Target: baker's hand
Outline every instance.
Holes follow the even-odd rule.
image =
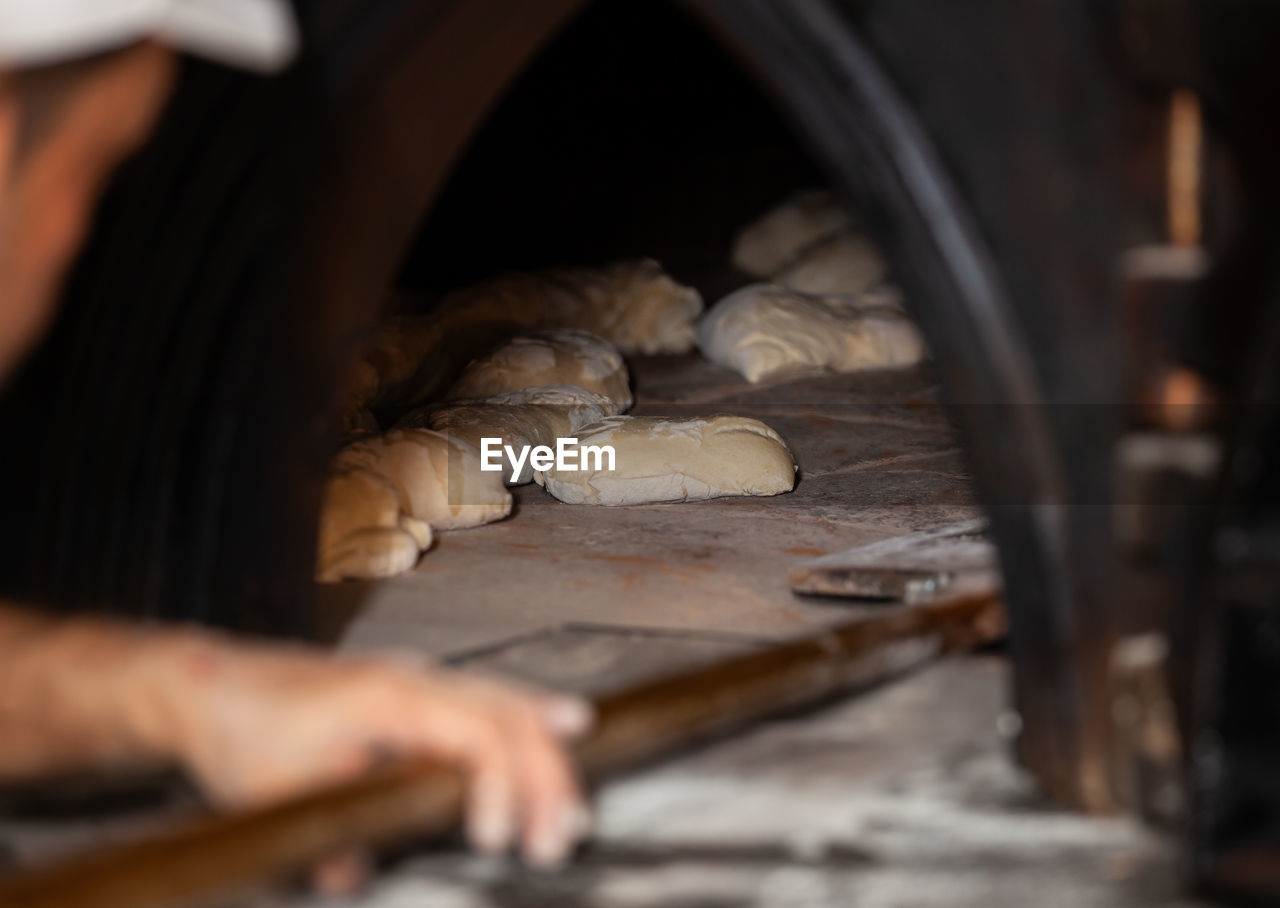
[[[475,847],[496,854],[517,843],[529,863],[545,867],[561,864],[588,827],[588,815],[561,741],[584,733],[591,721],[589,707],[576,699],[537,693],[464,673],[412,665],[397,659],[343,660],[306,650],[244,645],[229,641],[202,641],[175,655],[171,703],[181,704],[176,753],[213,800],[227,806],[262,805],[309,789],[353,778],[386,756],[427,757],[461,768],[468,781],[467,831]]]

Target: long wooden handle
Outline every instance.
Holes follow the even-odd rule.
[[[452,832],[462,818],[463,782],[459,774],[432,763],[405,761],[355,781],[259,811],[202,817],[150,839],[113,847],[0,879],[0,905],[4,908],[152,908],[196,904],[292,874],[351,846],[377,846],[412,836],[423,837]],[[581,770],[592,781],[782,712],[811,705],[882,680],[928,661],[946,650],[992,640],[1004,631],[1001,607],[997,593],[960,594],[932,604],[888,610],[882,615],[851,622],[816,636],[775,646],[644,684],[598,700],[596,727],[577,749]]]

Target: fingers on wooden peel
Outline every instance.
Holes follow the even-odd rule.
[[[771,278],[790,263],[802,250],[816,242],[850,227],[850,221],[845,209],[829,192],[822,190],[809,190],[794,195],[741,230],[735,240],[732,253],[732,263],[743,272],[757,278]]]
[[[706,499],[729,496],[768,496],[788,492],[794,487],[796,467],[791,453],[777,432],[757,420],[733,416],[684,419],[615,416],[582,428],[578,435],[577,470],[550,469],[535,478],[556,498],[570,504],[626,505]],[[613,447],[613,463],[604,455],[595,457],[591,448]]]
[[[321,544],[317,577],[323,581],[387,577],[413,568],[419,553],[430,545],[432,531],[472,527],[502,519],[511,512],[512,498],[505,488],[500,473],[481,471],[478,451],[464,441],[424,429],[400,429],[363,439],[346,446],[335,460],[321,518]]]
[[[509,485],[521,485],[533,481],[533,470],[526,455],[519,453],[536,446],[555,447],[558,439],[572,436],[581,428],[618,412],[618,404],[605,395],[574,386],[549,386],[502,393],[482,400],[464,401],[411,414],[403,424],[426,426],[462,440],[480,449],[485,438],[501,438],[503,445],[503,479]]]
[[[548,386],[573,386],[604,396],[616,404],[616,412],[626,411],[633,402],[626,365],[618,349],[598,336],[582,330],[558,330],[516,337],[469,365],[447,395],[450,400],[489,398],[501,393]]]
[[[896,306],[886,304],[875,294],[859,296],[814,296],[767,284],[756,284],[740,289],[716,303],[699,325],[698,344],[704,355],[714,363],[736,371],[753,383],[778,375],[824,370],[842,372],[909,367],[918,363],[927,355],[923,339],[914,324]]]

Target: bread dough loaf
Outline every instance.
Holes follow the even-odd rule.
[[[433,364],[433,357],[445,347],[445,325],[438,320],[427,316],[398,316],[383,321],[362,348],[351,386],[351,397],[362,406],[384,406],[398,403],[406,386],[420,386],[428,382],[419,372]]]
[[[777,375],[822,370],[841,372],[908,367],[919,363],[927,352],[916,326],[899,310],[891,306],[873,305],[859,297],[813,296],[762,283],[739,289],[715,304],[699,326],[699,347],[709,360],[738,372],[753,383]]]
[[[349,440],[379,431],[379,425],[377,420],[365,404],[360,399],[350,398],[343,410],[340,417],[339,429],[342,439]]]
[[[888,271],[886,260],[877,245],[865,235],[847,231],[843,231],[806,246],[790,264],[773,277],[772,283],[803,293],[819,295],[851,295],[863,293],[882,281]]]
[[[452,325],[462,321],[515,326],[508,335],[532,330],[581,329],[602,337],[627,354],[685,353],[693,348],[696,319],[704,307],[698,290],[674,282],[656,261],[645,259],[615,263],[601,268],[552,269],[503,275],[451,293],[440,303],[438,316]]]
[[[424,429],[396,429],[387,433],[353,442],[340,452],[334,463],[335,471],[361,470],[384,477],[394,487],[401,511],[411,518],[429,524],[433,530],[449,530],[476,526],[504,518],[511,512],[512,498],[505,488],[500,473],[481,471],[479,451],[462,440],[437,432]]]
[[[740,231],[735,240],[732,253],[732,263],[741,270],[757,278],[769,278],[776,274],[802,250],[820,240],[849,227],[850,220],[844,207],[826,190],[809,190],[794,195]]]
[[[614,446],[614,469],[577,470],[549,470],[535,477],[556,499],[573,504],[627,505],[753,495],[766,496],[788,492],[794,487],[796,467],[788,447],[773,429],[756,420],[731,415],[679,420],[663,418],[614,416],[582,428],[578,434],[579,445]]]
[[[704,306],[698,290],[674,282],[654,260],[618,262],[602,268],[553,269],[503,275],[447,294],[429,315],[394,318],[383,324],[363,349],[350,389],[350,411],[362,407],[407,409],[439,396],[450,386],[470,361],[512,336],[530,332],[577,329],[595,334],[627,353],[683,353],[694,348],[695,323]],[[348,425],[359,421],[359,414],[343,416]]]
[[[604,337],[626,354],[678,354],[694,350],[697,319],[705,308],[701,295],[695,288],[677,283],[653,259],[615,263],[594,276],[587,270],[577,272],[576,279],[589,298],[580,327]]]
[[[481,472],[478,452],[464,441],[423,429],[404,429],[365,438],[347,445],[335,459],[321,510],[316,578],[322,582],[390,577],[409,570],[431,543],[433,529],[445,530],[474,526],[500,519],[510,513],[512,500],[497,473]]]
[[[609,398],[616,406],[615,412],[626,411],[633,403],[627,369],[621,355],[613,345],[595,335],[579,330],[562,330],[515,337],[485,356],[472,362],[449,391],[448,399],[455,400],[488,398],[502,393],[549,386],[575,386]]]
[[[415,412],[405,419],[402,426],[426,426],[462,440],[480,450],[484,438],[501,438],[503,443],[517,450],[524,446],[555,446],[558,438],[573,436],[581,427],[618,413],[617,404],[605,396],[579,387],[551,386],[499,394],[484,400],[465,401],[435,409]],[[504,451],[502,476],[507,485],[520,485],[533,481],[533,471],[526,457],[518,469]]]
[[[393,484],[383,476],[365,470],[353,469],[333,474],[327,482],[320,521],[316,578],[322,582],[333,582],[348,579],[377,579],[396,575],[412,569],[421,552],[430,546],[432,539],[430,525],[407,516],[401,511],[399,497]]]

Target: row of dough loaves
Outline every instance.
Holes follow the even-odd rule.
[[[618,350],[604,339],[573,329],[518,336],[469,364],[441,402],[410,412],[392,432],[360,439],[347,447],[336,460],[322,519],[319,577],[324,580],[383,577],[409,570],[431,542],[431,532],[479,525],[508,516],[512,500],[504,485],[536,481],[564,502],[619,505],[700,499],[730,495],[774,495],[794,487],[795,463],[783,440],[762,422],[736,417],[678,420],[621,416],[633,403],[625,364]],[[558,439],[576,437],[581,445],[610,445],[614,463],[599,462],[594,469],[535,471],[527,459],[509,456],[534,445],[554,448]],[[481,439],[498,437],[504,441],[502,473],[480,470]]]
[[[383,324],[364,348],[351,383],[351,398],[344,419],[351,429],[369,424],[369,409],[414,407],[434,399],[447,389],[470,361],[511,337],[532,332],[573,329],[592,333],[626,354],[685,353],[694,348],[696,321],[704,306],[698,290],[675,281],[652,259],[619,262],[599,268],[566,268],[506,274],[448,293],[428,315],[398,317]]]
[[[571,433],[579,426],[630,407],[632,399],[625,364],[614,346],[584,331],[562,331],[515,338],[469,365],[446,396],[455,403],[411,412],[390,432],[365,436],[347,445],[335,459],[322,507],[317,576],[323,581],[388,577],[409,570],[431,543],[431,531],[472,527],[502,519],[510,513],[513,500],[505,485],[533,479],[507,460],[501,473],[482,470],[479,448],[482,437],[501,436],[513,444],[554,444],[557,437]]]

